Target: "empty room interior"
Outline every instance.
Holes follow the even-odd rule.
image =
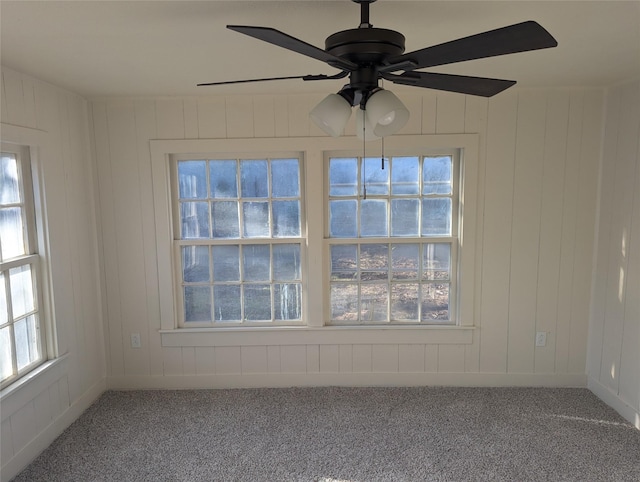
[[[209,413],[222,406],[235,425],[218,430],[229,439],[268,422],[246,413],[297,407],[301,433],[274,440],[283,452],[308,443],[314,454],[303,467],[289,468],[297,452],[269,468],[242,461],[268,456],[239,448],[232,464],[207,465],[198,459],[170,474],[158,454],[156,480],[625,480],[625,474],[640,474],[640,279],[640,1],[186,1],[0,1],[2,189],[0,197],[0,356],[1,480],[10,481],[51,449],[98,431],[112,437],[109,424],[73,435],[84,413],[121,419],[114,407],[151,417],[141,407],[172,405],[174,412],[160,416],[183,442],[200,424],[180,421],[191,403]],[[422,413],[406,430],[407,440],[387,440],[388,455],[411,448],[422,465],[372,467],[321,454],[361,449],[357,442],[395,432],[376,426],[326,448],[309,432],[334,436],[315,415],[345,412],[345,424],[368,426],[364,412],[389,424]],[[481,461],[518,458],[515,443],[505,442],[495,424],[513,412],[535,437],[535,419],[568,438],[561,445],[575,445],[576,472],[531,472],[531,460],[518,469]],[[471,440],[460,426],[430,431],[455,437],[462,465],[454,467],[438,446],[430,449],[417,427],[460,416],[486,423]],[[58,476],[30,480],[146,480],[113,463],[106,473],[73,472],[91,452],[47,468]],[[591,466],[579,447],[624,432],[615,468]],[[587,404],[585,412],[554,408],[553,418],[535,396],[573,406],[568,396]],[[490,410],[505,395],[509,409]]]

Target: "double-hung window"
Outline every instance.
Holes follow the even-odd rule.
[[[285,325],[301,323],[303,307],[302,285],[303,257],[303,215],[300,156],[286,155],[275,157],[201,158],[181,157],[174,158],[174,227],[176,271],[178,278],[178,318],[182,327],[238,325]]]
[[[459,158],[457,150],[419,155],[392,156],[387,159],[330,155],[326,160],[327,168],[326,197],[327,201],[326,234],[329,256],[329,314],[331,324],[417,323],[430,324],[453,324],[456,320],[456,274],[458,243],[458,222]]]
[[[44,339],[39,298],[39,256],[37,251],[36,228],[29,154],[27,149],[15,149],[2,145],[0,176],[0,378],[0,386],[6,386],[42,363],[45,359]]]

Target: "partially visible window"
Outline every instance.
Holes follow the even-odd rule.
[[[175,163],[174,237],[179,270],[179,301],[181,326],[232,324],[300,324],[302,317],[302,210],[300,159],[292,157],[254,159],[178,159]]]
[[[28,372],[45,360],[40,304],[38,300],[39,274],[39,256],[37,252],[36,229],[33,201],[33,189],[29,158],[27,150],[14,152],[6,151],[3,146],[0,171],[0,366],[1,386],[5,386]]]
[[[458,227],[458,156],[454,152],[446,154],[390,157],[383,165],[381,158],[333,157],[328,158],[328,238],[330,262],[329,291],[331,324],[361,324],[395,322],[451,324],[455,322]]]

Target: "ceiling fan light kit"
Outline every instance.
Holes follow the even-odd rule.
[[[336,137],[341,135],[349,119],[352,107],[359,106],[356,121],[358,138],[372,140],[391,135],[399,131],[409,119],[409,111],[392,92],[379,88],[379,81],[383,79],[398,84],[486,97],[491,97],[514,85],[517,81],[417,71],[419,69],[484,58],[556,47],[558,42],[535,21],[527,21],[414,51],[405,54],[405,37],[397,31],[372,27],[369,21],[369,6],[377,0],[351,0],[361,6],[361,20],[358,28],[337,32],[326,38],[324,50],[275,29],[267,27],[228,25],[229,29],[324,62],[341,71],[333,75],[308,75],[229,81],[197,84],[201,86],[292,79],[308,81],[349,78],[349,82],[336,94],[330,94],[310,112],[311,119],[327,134]]]

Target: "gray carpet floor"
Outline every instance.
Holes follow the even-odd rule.
[[[107,392],[14,480],[19,481],[358,481],[640,481],[640,432],[585,389],[497,388],[328,388]]]

